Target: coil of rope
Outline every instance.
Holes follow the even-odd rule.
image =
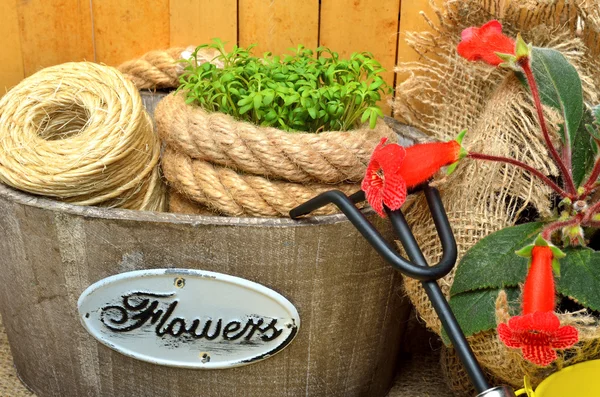
[[[157,211],[163,210],[166,202],[159,167],[160,143],[153,129],[151,119],[144,109],[137,88],[115,68],[87,62],[77,62],[58,65],[44,69],[25,79],[0,100],[0,181],[13,187],[30,193],[52,197],[69,203]]]

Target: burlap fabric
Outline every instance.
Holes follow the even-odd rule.
[[[172,189],[218,214],[233,216],[286,216],[292,208],[321,193],[333,189],[338,189],[346,193],[352,193],[360,189],[359,183],[363,176],[372,151],[384,136],[391,142],[397,141],[396,134],[383,121],[372,130],[367,127],[346,132],[292,133],[269,127],[261,127],[245,122],[238,121],[223,113],[208,113],[199,107],[185,104],[184,94],[166,96],[156,108],[155,117],[158,132],[165,146],[162,162],[165,176]],[[328,205],[314,214],[325,214],[336,212],[335,207]]]
[[[0,396],[5,397],[35,397],[35,395],[28,390],[20,381],[17,376],[13,363],[12,356],[2,322],[0,317]]]
[[[511,35],[521,32],[526,41],[558,49],[576,65],[582,76],[585,98],[588,103],[597,103],[600,78],[598,58],[600,21],[597,3],[592,1],[567,2],[547,0],[513,1],[488,0],[448,0],[437,13],[439,21],[433,32],[408,34],[407,41],[423,56],[419,62],[398,65],[397,71],[411,76],[397,88],[398,96],[394,107],[396,116],[442,140],[453,139],[464,127],[469,130],[464,144],[473,151],[517,158],[549,175],[558,174],[542,142],[530,96],[509,72],[479,63],[469,63],[455,54],[461,31],[468,26],[479,26],[491,19],[497,18],[503,22],[506,32]],[[549,190],[527,174],[509,165],[469,161],[463,161],[456,172],[440,188],[461,255],[483,237],[494,231],[515,224],[525,209],[533,207],[543,215],[549,212]],[[565,351],[551,367],[542,369],[525,362],[517,351],[506,349],[493,331],[480,333],[468,339],[478,359],[488,373],[513,386],[522,385],[523,374],[528,374],[535,385],[550,373],[579,361],[598,357],[598,341],[600,334],[596,319],[576,314],[561,314],[562,323],[575,325],[579,329],[581,342],[574,348]],[[416,204],[407,215],[419,242],[429,260],[434,263],[442,253],[423,202]],[[439,334],[441,325],[419,283],[413,280],[405,280],[407,293],[429,327]],[[462,368],[449,350],[443,356],[444,373],[450,374],[449,384],[462,395],[472,392]],[[444,292],[448,296],[454,276],[453,272],[439,282]],[[547,114],[555,131],[559,117],[547,108]],[[497,314],[502,320],[505,306],[500,300]]]

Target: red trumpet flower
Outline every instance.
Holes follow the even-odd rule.
[[[457,49],[459,55],[471,61],[476,61],[481,60],[493,66],[497,66],[504,62],[496,53],[510,54],[515,55],[515,41],[502,33],[502,24],[496,20],[492,20],[479,28],[475,27],[471,27],[463,30],[461,36],[462,41],[458,44]]]
[[[555,290],[553,274],[553,261],[564,255],[555,247],[551,246],[547,245],[534,245],[530,251],[532,259],[530,267],[523,290],[523,310],[522,315],[510,318],[507,324],[503,323],[499,325],[497,329],[499,337],[507,347],[520,348],[525,359],[540,366],[547,366],[557,358],[555,350],[567,348],[575,344],[578,340],[578,331],[572,326],[560,326],[560,321],[554,312],[555,300]],[[529,252],[530,247],[523,250]]]
[[[366,195],[367,200],[371,206],[380,216],[385,217],[384,204],[391,210],[399,209],[406,200],[407,190],[429,180],[441,167],[449,165],[464,157],[465,153],[458,141],[419,144],[405,148],[396,144],[385,145],[387,138],[383,138],[373,153],[361,186]]]

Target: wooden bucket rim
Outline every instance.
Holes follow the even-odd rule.
[[[124,209],[75,205],[28,193],[14,189],[0,182],[0,198],[26,206],[88,218],[116,220],[125,220],[143,222],[152,222],[194,226],[207,225],[291,227],[334,224],[348,221],[345,215],[341,213],[336,214],[308,217],[298,220],[283,218],[253,217],[236,217],[214,216],[155,212]],[[367,215],[375,212],[372,209],[368,208],[362,211]]]

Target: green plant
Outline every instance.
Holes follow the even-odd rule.
[[[223,112],[236,118],[264,126],[273,126],[289,131],[317,132],[323,130],[347,130],[355,128],[361,123],[368,121],[373,129],[378,117],[382,117],[384,112],[375,104],[382,99],[382,94],[391,93],[390,89],[380,75],[384,70],[370,53],[353,53],[349,60],[340,59],[338,54],[324,47],[318,47],[316,53],[299,45],[294,54],[278,57],[266,52],[261,59],[252,55],[253,44],[245,49],[236,46],[228,53],[220,40],[214,38],[213,43],[198,46],[189,60],[184,60],[185,70],[180,79],[179,90],[186,94],[186,103],[198,105],[210,112]],[[224,65],[220,68],[211,63],[196,64],[196,53],[203,48],[214,48],[220,53],[215,59]]]
[[[542,366],[548,365],[558,357],[554,350],[570,347],[577,341],[577,330],[571,325],[559,326],[560,322],[555,314],[556,294],[560,297],[557,312],[579,307],[581,314],[597,316],[600,311],[600,253],[589,247],[598,245],[589,243],[600,227],[600,201],[595,193],[600,187],[600,115],[597,108],[585,105],[581,80],[577,71],[559,51],[528,45],[519,36],[508,54],[493,47],[501,40],[513,44],[512,39],[502,36],[500,22],[492,21],[480,28],[469,28],[462,34],[463,40],[458,48],[459,54],[470,60],[483,60],[489,63],[510,68],[530,91],[534,103],[541,132],[549,153],[560,172],[560,179],[555,181],[532,167],[515,159],[470,152],[468,158],[503,162],[523,168],[546,184],[554,193],[552,215],[536,222],[525,223],[502,229],[482,239],[467,252],[459,263],[450,292],[450,304],[466,336],[497,328],[499,338],[510,348],[520,348],[525,359]],[[543,104],[561,113],[563,121],[560,126],[560,142],[553,142],[544,115]],[[502,289],[507,293],[512,317],[506,323],[496,324],[496,299]],[[525,278],[524,288],[519,287]]]
[[[405,149],[382,141],[373,154],[362,187],[371,206],[382,216],[401,207],[410,188],[425,182],[444,165],[451,173],[461,158],[497,162],[519,167],[549,187],[552,191],[548,216],[527,218],[527,223],[501,229],[482,239],[465,253],[456,270],[450,291],[450,305],[466,337],[496,328],[498,337],[509,348],[521,349],[523,358],[539,366],[546,366],[559,358],[555,350],[571,348],[579,339],[579,331],[574,324],[562,324],[556,311],[576,309],[597,324],[600,307],[600,253],[592,248],[599,249],[600,209],[600,112],[600,107],[589,107],[584,101],[582,82],[575,67],[557,50],[534,47],[523,40],[519,34],[515,40],[503,34],[501,22],[493,20],[480,27],[471,27],[463,30],[457,49],[459,55],[470,61],[483,61],[493,66],[510,68],[530,92],[544,143],[560,174],[560,178],[554,178],[518,159],[471,151],[461,148],[462,133],[456,142],[418,144]],[[559,127],[560,140],[553,140],[543,109],[544,105],[560,113],[563,120]],[[474,178],[468,184],[475,185],[481,182]],[[562,297],[557,307],[556,294]],[[533,223],[531,218],[542,218]]]

